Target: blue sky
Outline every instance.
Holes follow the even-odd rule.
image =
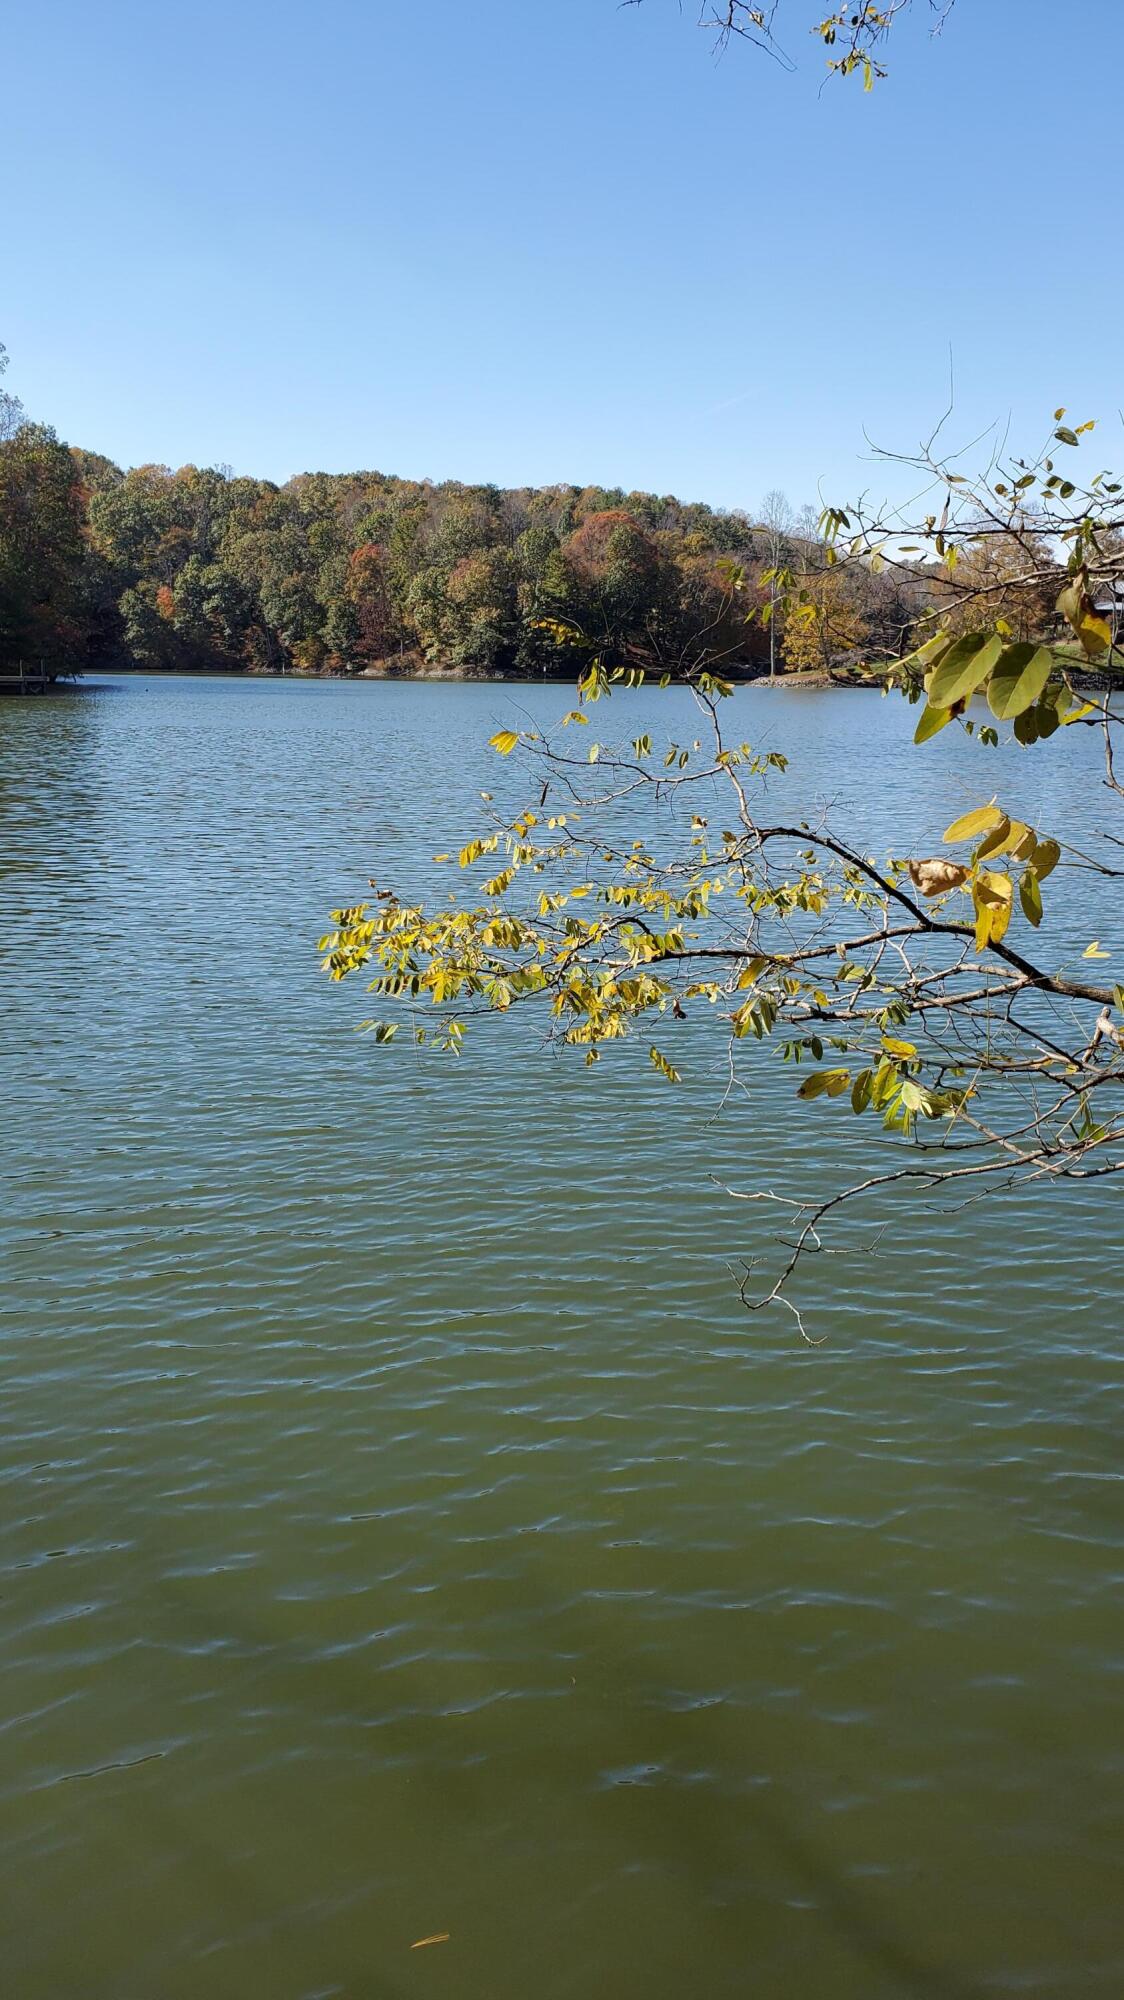
[[[614,0],[224,0],[174,10],[132,0],[14,0],[0,43],[6,79],[0,162],[6,192],[0,333],[12,356],[7,385],[63,435],[126,462],[221,463],[280,480],[302,469],[357,469],[498,482],[601,481],[749,508],[772,485],[799,503],[882,483],[862,437],[908,448],[942,408],[954,351],[958,432],[1007,416],[1035,443],[1054,404],[1105,420],[1106,454],[1119,463],[1124,266],[1115,218],[1124,4],[1108,0],[961,0],[936,43],[924,8],[890,45],[891,79],[867,96],[855,85],[819,89],[823,58],[804,31],[817,0],[784,0],[795,76],[742,48],[717,61],[690,0],[653,0],[622,10]]]

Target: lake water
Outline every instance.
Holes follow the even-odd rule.
[[[797,1107],[765,1057],[720,1119],[721,1050],[689,1032],[680,1092],[626,1051],[593,1072],[485,1023],[459,1063],[356,1035],[367,995],[323,980],[314,947],[332,904],[362,898],[370,875],[425,887],[429,856],[474,832],[477,788],[497,783],[490,733],[567,705],[561,689],[122,679],[0,708],[0,966],[4,1086],[0,1210],[0,1820],[4,1987],[13,2000],[571,2000],[1117,1996],[1124,1990],[1120,1196],[980,1205],[949,1221],[896,1200],[877,1256],[821,1261],[804,1290],[824,1347],[804,1348],[788,1315],[746,1317],[727,1263],[767,1245],[767,1220],[714,1186],[828,1186],[851,1157],[836,1106]],[[946,740],[900,760],[914,717],[867,694],[746,691],[735,698],[751,740],[792,753],[784,796],[833,799],[849,827],[905,852],[931,851],[945,821],[1003,783],[1042,815],[1098,811],[1095,744],[1072,729],[1030,758]],[[635,697],[620,726],[689,731],[683,694]],[[1062,942],[1116,941],[1068,876]]]

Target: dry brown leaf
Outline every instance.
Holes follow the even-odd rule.
[[[970,879],[971,871],[968,867],[937,858],[908,861],[908,871],[911,881],[923,896],[931,898],[962,885]]]

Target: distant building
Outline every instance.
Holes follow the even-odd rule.
[[[1109,623],[1116,637],[1124,637],[1124,580],[1116,580],[1099,586],[1093,593],[1093,606],[1097,615]]]

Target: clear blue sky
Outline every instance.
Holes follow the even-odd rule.
[[[7,385],[64,436],[127,462],[220,463],[281,480],[302,469],[357,469],[508,483],[598,480],[749,507],[773,484],[799,503],[881,477],[863,462],[863,425],[891,446],[910,445],[943,405],[953,344],[960,428],[1012,414],[1035,434],[1056,402],[1105,420],[1108,451],[1122,461],[1124,270],[1117,210],[1124,12],[1119,0],[960,0],[939,42],[929,42],[927,10],[894,35],[890,81],[866,97],[856,85],[818,89],[823,58],[804,31],[818,0],[784,0],[797,75],[737,47],[717,64],[691,0],[649,0],[623,11],[614,0],[226,0],[173,8],[132,0],[15,0],[0,41],[5,78],[0,157],[5,192],[0,333],[12,356]]]

